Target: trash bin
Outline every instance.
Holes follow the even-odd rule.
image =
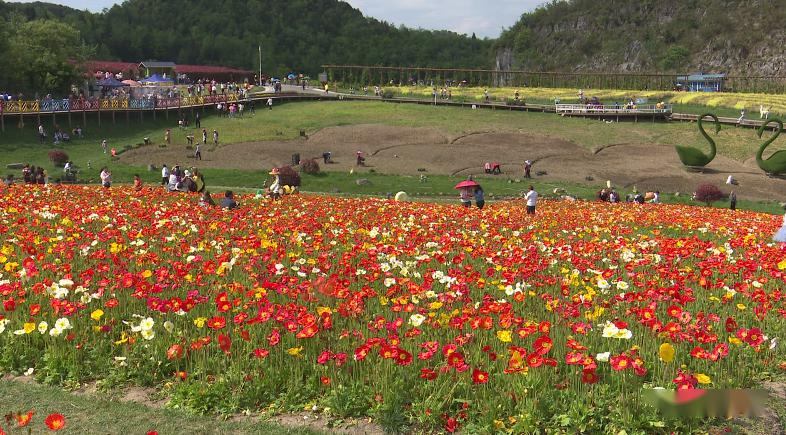
[[[299,153],[296,153],[292,154],[292,164],[295,165],[299,165],[300,161],[300,155]]]

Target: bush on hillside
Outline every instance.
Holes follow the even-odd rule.
[[[48,156],[53,165],[57,167],[62,167],[70,160],[68,155],[65,151],[61,150],[52,150],[48,152]]]
[[[314,175],[320,173],[320,168],[318,164],[315,159],[305,159],[300,162],[301,171],[305,173],[310,175]]]
[[[721,200],[727,197],[717,186],[710,184],[700,184],[694,194],[694,200],[704,202],[709,206],[712,202]]]

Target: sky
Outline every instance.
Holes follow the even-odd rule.
[[[479,37],[495,38],[499,36],[503,28],[508,28],[517,22],[522,13],[533,10],[546,0],[372,0],[345,0],[354,7],[362,11],[364,15],[376,18],[397,25],[403,24],[408,27],[430,29],[444,29],[470,35],[474,33]],[[52,2],[82,10],[87,9],[96,13],[121,1],[115,0],[53,0]],[[13,2],[19,2],[19,0],[9,0]]]

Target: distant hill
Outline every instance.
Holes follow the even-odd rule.
[[[524,14],[518,23],[503,33],[495,45],[496,66],[501,69],[517,69],[547,71],[626,72],[706,71],[748,75],[786,75],[786,54],[783,49],[786,39],[786,0],[556,0],[530,13]]]
[[[364,17],[360,11],[341,1],[332,0],[128,0],[98,14],[47,3],[5,3],[8,14],[20,14],[30,20],[53,19],[66,22],[78,29],[86,42],[96,47],[96,59],[135,61],[151,59],[172,61],[185,64],[213,64],[257,70],[258,66],[258,44],[263,46],[263,69],[269,72],[302,71],[313,74],[321,70],[319,66],[326,63],[343,64],[392,65],[450,67],[485,67],[493,61],[492,42],[445,31],[430,31],[396,27],[376,19]]]

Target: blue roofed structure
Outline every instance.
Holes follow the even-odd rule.
[[[696,73],[694,74],[677,76],[677,85],[680,89],[693,92],[721,92],[723,89],[723,82],[726,78],[726,74],[714,74]]]

